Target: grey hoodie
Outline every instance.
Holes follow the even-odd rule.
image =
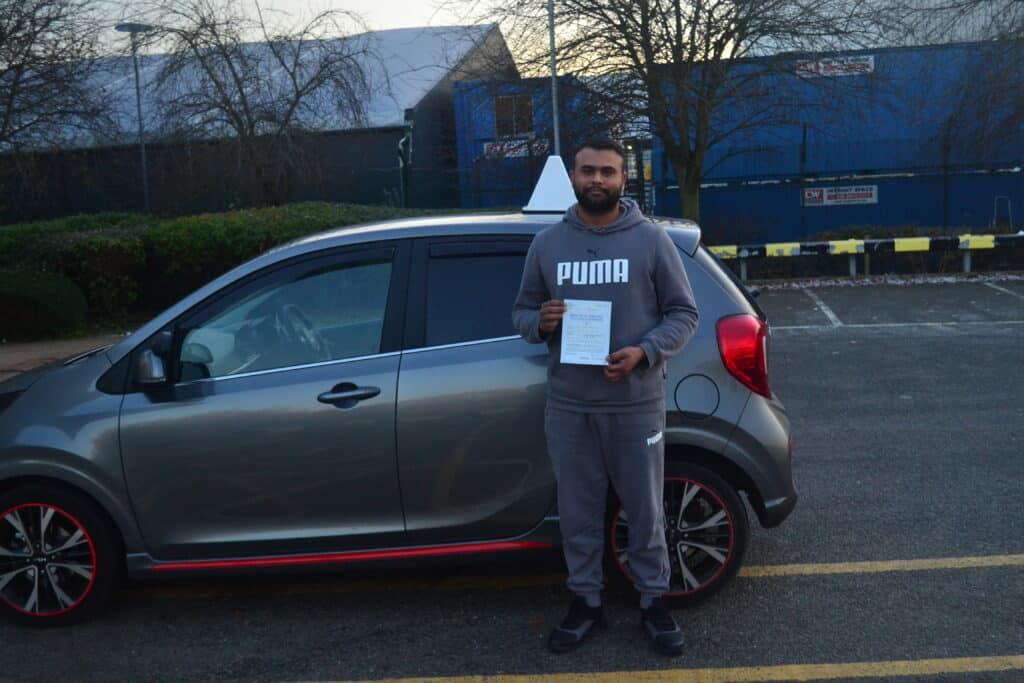
[[[664,408],[664,363],[683,348],[697,328],[698,314],[693,294],[676,246],[666,232],[643,216],[634,200],[621,199],[622,215],[610,225],[595,229],[578,216],[576,204],[569,208],[562,220],[537,234],[529,249],[519,292],[512,313],[514,326],[529,343],[547,342],[549,348],[547,405],[578,412],[648,412]],[[539,310],[542,303],[547,300],[581,299],[612,301],[611,353],[627,346],[640,346],[646,356],[628,376],[616,383],[605,380],[602,367],[560,363],[561,325],[545,339],[539,331]]]

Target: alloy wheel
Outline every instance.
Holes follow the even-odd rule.
[[[686,597],[703,591],[721,579],[733,561],[736,542],[736,533],[733,515],[719,494],[699,480],[680,477],[665,477],[664,500],[666,523],[666,537],[671,568],[670,586],[666,597]],[[618,566],[628,577],[629,573],[627,550],[628,544],[629,522],[625,510],[619,506],[613,521],[612,548]]]
[[[17,611],[32,617],[53,617],[72,611],[84,601],[92,589],[95,581],[97,558],[93,541],[83,525],[69,513],[57,507],[41,503],[29,503],[16,506],[0,513],[0,599]]]

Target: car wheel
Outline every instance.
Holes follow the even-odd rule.
[[[58,486],[32,484],[0,494],[0,607],[23,623],[34,626],[62,626],[81,621],[98,612],[109,599],[116,585],[120,565],[115,534],[93,503],[82,496]]]
[[[666,520],[666,534],[671,570],[669,591],[664,596],[676,606],[693,605],[709,597],[721,589],[739,570],[748,541],[749,523],[743,502],[732,486],[712,471],[691,463],[666,461],[665,470],[664,501]],[[606,527],[608,539],[606,556],[609,560],[611,576],[632,585],[627,553],[629,528],[628,518],[620,503],[614,499]]]

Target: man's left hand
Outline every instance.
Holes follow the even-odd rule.
[[[629,374],[645,358],[645,354],[642,348],[635,346],[627,346],[605,357],[609,364],[603,368],[604,375],[607,380],[611,382],[617,382]]]

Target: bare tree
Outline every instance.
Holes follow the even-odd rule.
[[[807,75],[808,53],[876,44],[880,34],[879,7],[867,0],[558,0],[554,3],[559,71],[584,77],[596,92],[625,109],[633,120],[646,121],[652,134],[659,139],[678,182],[683,217],[699,218],[699,190],[702,176],[709,171],[709,151],[756,128],[794,122],[794,110],[779,105],[787,99],[781,89]],[[489,6],[490,15],[501,22],[524,71],[542,72],[547,62],[547,0],[510,0]],[[815,88],[834,85],[837,79],[809,79]],[[803,58],[785,53],[804,52]]]
[[[313,131],[345,128],[361,120],[370,85],[366,67],[373,48],[366,36],[351,35],[352,29],[363,27],[358,17],[350,12],[330,9],[294,25],[282,15],[265,12],[254,2],[254,13],[246,13],[240,0],[168,0],[153,13],[158,28],[153,37],[168,49],[155,81],[164,135],[180,138],[230,138],[237,148],[236,167],[238,178],[245,180],[242,202],[279,204],[287,199],[287,176],[302,165],[305,135]]]
[[[1024,38],[1024,4],[1018,0],[892,0],[891,5],[894,31],[892,37],[894,41],[917,44],[936,44],[956,41],[1017,40]]]
[[[105,109],[92,86],[92,77],[102,64],[95,61],[100,24],[98,0],[0,0],[0,151],[47,147],[73,136],[77,132],[94,128],[102,119]]]
[[[936,138],[942,149],[944,168],[991,163],[1020,163],[1024,149],[1024,48],[1024,3],[1019,0],[901,0],[897,5],[899,9],[899,36],[903,41],[917,44],[972,43],[955,47],[963,56],[954,62],[937,64],[934,68],[945,73],[939,80],[949,83],[942,100],[920,103],[922,109],[939,107],[943,113],[943,120]]]

